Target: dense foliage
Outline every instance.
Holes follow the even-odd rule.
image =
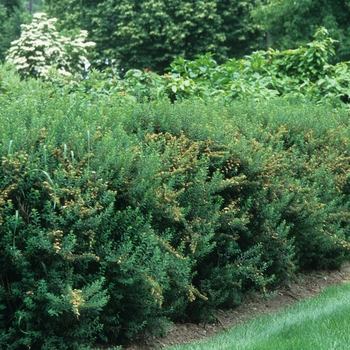
[[[117,60],[118,66],[127,69],[135,68],[139,69],[148,68],[160,72],[167,67],[174,58],[182,55],[189,59],[194,59],[196,54],[211,52],[215,53],[218,61],[222,62],[232,57],[240,57],[255,50],[264,48],[264,35],[262,36],[257,25],[251,20],[250,11],[256,4],[257,0],[242,1],[236,0],[209,0],[205,1],[193,0],[172,0],[168,1],[156,0],[141,1],[119,0],[89,1],[85,0],[46,0],[48,14],[59,19],[61,28],[66,29],[82,28],[88,31],[92,41],[96,42],[97,58],[112,58]]]
[[[98,59],[116,59],[118,66],[127,69],[133,68],[140,69],[148,68],[160,72],[180,55],[192,61],[198,53],[212,52],[218,62],[222,63],[232,57],[239,58],[258,49],[263,49],[267,46],[277,50],[283,50],[304,45],[311,40],[313,34],[319,26],[326,27],[337,42],[336,46],[337,52],[332,62],[346,61],[350,59],[349,23],[348,19],[350,10],[349,3],[345,1],[323,0],[312,1],[308,0],[295,1],[289,0],[282,1],[276,0],[227,0],[223,1],[213,0],[200,1],[174,0],[169,1],[153,0],[139,2],[132,0],[63,0],[42,0],[33,0],[34,12],[47,11],[50,17],[58,18],[57,26],[60,31],[73,31],[88,30],[89,39],[97,43],[93,56]],[[4,59],[12,41],[20,37],[20,24],[29,22],[28,1],[20,0],[0,0],[0,61]]]
[[[159,100],[137,103],[129,94],[86,92],[77,89],[68,93],[49,82],[29,79],[23,82],[7,65],[0,70],[0,190],[0,346],[9,349],[84,349],[95,340],[117,342],[148,329],[154,332],[161,331],[167,320],[208,320],[217,307],[232,307],[239,304],[243,293],[252,289],[265,293],[275,285],[292,278],[300,268],[337,268],[349,254],[350,125],[347,111],[327,105],[318,106],[305,100],[280,98],[258,103],[250,99],[228,103],[223,99]]]
[[[97,43],[96,51],[99,58],[106,57],[117,59],[119,67],[141,69],[146,67],[159,72],[180,54],[190,60],[194,59],[196,54],[215,53],[217,62],[221,63],[232,57],[239,58],[258,49],[264,49],[266,45],[279,50],[298,47],[310,41],[317,28],[321,26],[328,28],[332,37],[338,40],[335,62],[350,60],[349,23],[350,4],[345,1],[321,0],[314,1],[306,0],[299,1],[287,0],[251,0],[247,1],[233,0],[220,1],[216,0],[198,1],[176,0],[167,1],[153,0],[138,2],[127,0],[120,1],[112,0],[97,1],[75,0],[45,0],[47,10],[50,15],[59,18],[62,28],[71,29],[78,27],[89,31],[92,40]]]
[[[173,101],[195,96],[204,99],[224,99],[228,101],[247,98],[258,100],[271,99],[277,97],[295,97],[311,99],[318,103],[325,101],[330,101],[339,106],[347,106],[350,96],[349,86],[350,82],[349,62],[340,62],[334,65],[330,62],[335,53],[334,46],[335,42],[329,35],[327,30],[321,27],[315,32],[313,41],[296,49],[282,51],[272,50],[255,52],[243,59],[231,59],[219,66],[210,53],[198,56],[194,61],[188,60],[181,57],[173,61],[167,74],[159,75],[147,69],[143,70],[132,69],[123,74],[113,65],[100,72],[92,71],[84,81],[79,80],[58,78],[53,80],[55,87],[52,93],[81,92],[89,93],[89,98],[94,99],[107,94],[125,94],[138,101],[160,100],[167,99]]]
[[[23,25],[20,39],[13,42],[7,57],[10,64],[0,67],[0,308],[0,349],[88,349],[94,341],[119,343],[143,331],[160,333],[170,321],[206,321],[212,319],[215,308],[235,307],[247,291],[266,293],[276,285],[294,278],[300,268],[337,268],[350,254],[349,198],[350,190],[349,62],[334,63],[336,42],[322,26],[316,31],[313,41],[295,49],[256,51],[242,59],[232,58],[259,46],[259,27],[248,20],[255,1],[169,1],[166,7],[162,1],[47,1],[50,13],[59,17],[58,23],[42,14],[34,16],[32,25]],[[81,60],[86,58],[86,33],[77,26],[89,30],[97,45],[97,52],[115,59],[105,61],[106,69],[89,71],[81,80]],[[13,21],[24,13],[22,3],[2,0],[0,8],[0,17]],[[346,8],[336,1],[327,20],[339,24],[339,32],[330,27],[340,41],[345,31],[336,15]],[[169,64],[167,74],[159,74],[149,69],[119,70],[120,66],[164,69]],[[280,20],[270,16],[264,27],[278,40],[272,26]],[[256,18],[272,11],[273,0],[266,2],[260,15],[256,6]],[[341,41],[341,55],[346,58],[346,45]],[[0,20],[0,32],[7,34]],[[292,26],[285,22],[290,34]],[[215,53],[198,54],[209,50]]]
[[[0,61],[4,61],[6,54],[6,52],[10,47],[12,41],[18,39],[20,35],[21,29],[20,25],[29,22],[30,16],[24,5],[24,1],[20,0],[0,0]]]
[[[272,37],[271,44],[273,48],[284,49],[297,46],[302,45],[310,41],[312,33],[320,26],[326,27],[329,31],[332,37],[338,40],[337,49],[336,61],[346,61],[350,59],[350,28],[349,24],[350,8],[350,2],[342,0],[338,1],[330,0],[300,0],[296,1],[292,0],[260,0],[259,6],[254,7],[252,14],[255,22],[260,24]]]

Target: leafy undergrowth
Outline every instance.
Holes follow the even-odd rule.
[[[313,99],[316,103],[333,101],[337,106],[348,108],[350,93],[348,88],[350,80],[349,62],[342,62],[332,65],[331,58],[334,54],[334,40],[330,38],[325,28],[319,28],[314,36],[314,40],[303,47],[296,49],[279,52],[273,50],[255,52],[243,59],[231,59],[220,65],[215,61],[213,54],[198,55],[193,61],[180,57],[174,60],[169,67],[167,74],[160,75],[147,69],[143,70],[132,69],[123,74],[114,66],[109,66],[103,71],[92,70],[84,79],[51,74],[48,88],[52,94],[79,93],[86,94],[90,100],[99,100],[101,96],[114,94],[125,95],[134,101],[145,102],[157,100],[171,100],[172,102],[195,97],[205,100],[224,100],[230,103],[234,100],[251,99],[262,101],[281,97]]]

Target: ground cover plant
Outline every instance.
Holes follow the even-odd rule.
[[[253,320],[242,326],[237,327],[230,330],[205,342],[199,342],[182,346],[175,346],[167,348],[169,350],[202,350],[209,349],[214,350],[218,349],[222,350],[226,349],[243,350],[277,350],[298,349],[302,350],[313,349],[327,350],[330,349],[347,349],[349,342],[349,325],[348,314],[350,310],[349,295],[350,287],[348,283],[341,286],[328,288],[317,298],[303,301],[274,315],[265,316]]]
[[[296,271],[302,268],[337,268],[349,254],[349,116],[347,110],[296,99],[275,99],[263,102],[248,100],[229,103],[224,99],[158,100],[138,103],[127,95],[102,93],[92,98],[83,91],[53,92],[50,83],[33,80],[22,81],[8,66],[1,68],[0,123],[0,264],[0,345],[10,349],[75,349],[89,346],[96,340],[117,343],[147,329],[161,332],[168,321],[194,321],[210,319],[216,307],[232,307],[240,303],[242,294],[251,289],[267,294],[270,287],[293,278]]]

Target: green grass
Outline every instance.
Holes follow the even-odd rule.
[[[174,346],[166,349],[170,350],[223,350],[227,349],[234,350],[316,350],[350,349],[350,284],[345,284],[338,287],[332,287],[324,291],[319,297],[305,300],[292,307],[288,308],[273,315],[264,316],[254,319],[242,326],[236,327],[228,331],[206,341],[198,342],[182,346]]]

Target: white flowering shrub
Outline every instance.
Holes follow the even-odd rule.
[[[70,75],[80,73],[82,69],[80,64],[87,61],[87,49],[95,45],[95,42],[85,42],[88,32],[83,30],[73,39],[65,36],[59,33],[54,25],[57,19],[53,18],[49,19],[45,13],[38,13],[33,16],[32,24],[27,25],[25,24],[21,25],[22,30],[20,38],[12,42],[6,57],[7,62],[14,64],[21,76],[26,77],[33,76],[47,78],[51,69],[56,69],[58,73],[65,75]]]

